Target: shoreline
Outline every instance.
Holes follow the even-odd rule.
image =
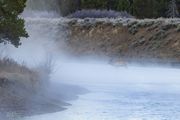
[[[77,100],[79,95],[84,94],[85,94],[90,91],[86,89],[78,86],[65,84],[55,84],[57,85],[52,85],[49,89],[51,90],[45,92],[48,92],[46,93],[42,93],[34,95],[34,96],[32,95],[30,99],[26,100],[26,96],[17,96],[23,101],[22,103],[18,103],[19,105],[16,103],[13,104],[14,106],[7,104],[3,107],[1,107],[1,109],[0,113],[4,115],[0,117],[10,119],[12,119],[7,117],[16,117],[18,118],[32,116],[36,115],[40,115],[49,113],[53,113],[62,111],[66,110],[68,106],[72,106],[71,105],[68,101]],[[55,93],[54,90],[57,90]],[[64,92],[67,91],[69,92]],[[61,92],[58,92],[59,91]]]

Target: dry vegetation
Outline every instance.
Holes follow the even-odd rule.
[[[3,58],[1,59],[0,60],[0,74],[1,86],[2,86],[9,82],[10,83],[16,82],[20,84],[22,84],[26,86],[32,88],[36,86],[34,85],[37,85],[39,78],[38,73],[35,71],[28,69],[25,65],[21,65],[11,59],[7,58]]]
[[[25,66],[26,65],[19,64],[11,59],[7,58],[1,58],[0,61],[0,109],[0,113],[7,112],[18,112],[22,114],[27,114],[31,107],[33,108],[34,101],[38,101],[34,99],[35,95],[36,97],[42,89],[44,85],[44,80],[45,80],[49,79],[50,69],[48,64],[46,67],[46,68],[41,66],[35,69],[30,69]]]
[[[180,62],[180,19],[165,19],[161,18],[157,19],[147,19],[143,20],[131,19],[123,19],[119,18],[117,19],[72,19],[68,21],[69,29],[70,30],[69,34],[69,38],[68,45],[70,50],[72,50],[73,54],[86,55],[103,55],[108,56],[112,58],[123,59],[130,61],[141,62],[145,60],[149,62],[155,62],[166,63],[170,62],[175,64]]]
[[[0,58],[0,120],[14,120],[17,118],[15,117],[30,116],[39,114],[43,114],[57,112],[61,111],[66,109],[63,107],[70,105],[64,101],[69,100],[77,99],[79,97],[76,95],[87,93],[85,92],[89,92],[85,89],[75,86],[60,84],[55,83],[55,84],[49,82],[50,76],[52,72],[53,68],[53,62],[51,58],[46,59],[46,61],[34,69],[30,69],[28,68],[24,65],[19,64],[11,59],[6,58],[2,58],[1,60]]]

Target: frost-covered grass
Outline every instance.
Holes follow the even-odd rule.
[[[71,23],[77,25],[92,25],[100,23],[112,23],[114,25],[118,24],[122,24],[124,26],[128,26],[132,24],[136,24],[143,25],[151,23],[157,23],[172,24],[180,24],[180,19],[178,18],[166,19],[166,18],[150,19],[143,19],[127,18],[110,18],[112,19],[106,18],[87,18],[83,19],[75,18],[72,18],[64,20],[66,21],[71,24]],[[84,24],[87,23],[89,24]]]
[[[163,18],[153,19],[144,19],[126,18],[110,18],[112,19],[106,18],[87,18],[83,19],[75,18],[70,18],[67,23],[71,26],[83,27],[87,27],[104,26],[112,26],[116,27],[120,26],[127,27],[130,33],[134,35],[135,34],[137,33],[139,28],[148,28],[149,31],[153,30],[157,28],[160,28],[157,30],[161,30],[166,31],[172,28],[175,28],[178,33],[180,30],[180,19],[178,18],[167,19]]]

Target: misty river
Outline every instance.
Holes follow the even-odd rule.
[[[71,61],[61,64],[60,63],[61,69],[58,73],[54,75],[54,81],[58,80],[57,78],[65,81],[61,81],[61,82],[74,84],[85,87],[89,90],[89,93],[82,95],[75,101],[69,101],[73,105],[66,108],[69,108],[64,111],[50,114],[35,116],[24,119],[27,120],[78,120],[178,120],[180,116],[180,87],[179,80],[180,76],[179,74],[180,70],[176,69],[172,69],[153,67],[146,68],[133,66],[125,68],[121,67],[117,68],[110,65],[103,63],[95,62],[81,63]]]
[[[54,71],[51,77],[51,82],[57,82],[59,83],[77,85],[86,89],[90,92],[80,95],[77,100],[68,101],[71,105],[66,107],[67,109],[59,112],[25,117],[19,120],[180,120],[180,69],[159,67],[157,66],[141,67],[134,65],[120,66],[115,66],[108,64],[108,62],[104,60],[94,59],[90,57],[84,60],[77,59],[70,56],[66,56],[66,53],[63,48],[64,46],[64,36],[62,24],[64,18],[59,17],[57,14],[59,10],[57,10],[54,3],[54,7],[44,6],[45,8],[34,10],[34,6],[38,6],[38,4],[44,4],[44,2],[36,2],[32,0],[29,1],[28,5],[23,15],[26,21],[26,27],[30,36],[27,40],[23,39],[22,45],[17,49],[10,46],[6,47],[9,56],[17,61],[25,61],[29,67],[35,65],[46,59],[46,56],[50,56],[53,60],[54,64]],[[63,40],[61,44],[55,43],[59,40]],[[47,7],[49,11],[46,11]]]

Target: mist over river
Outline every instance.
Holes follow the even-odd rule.
[[[80,57],[70,55],[68,49],[64,49],[66,45],[66,32],[63,27],[63,22],[66,18],[60,17],[60,12],[56,3],[56,0],[51,1],[51,0],[45,2],[33,0],[29,0],[25,11],[22,15],[26,22],[26,28],[30,37],[27,39],[22,39],[22,46],[15,48],[11,46],[5,46],[6,54],[21,64],[23,60],[29,67],[35,66],[40,63],[44,63],[49,57],[53,63],[53,71],[49,82],[56,85],[57,89],[53,88],[55,92],[60,92],[68,95],[70,91],[63,91],[62,89],[58,89],[58,84],[65,84],[79,86],[88,90],[88,93],[79,95],[77,99],[67,100],[68,106],[63,107],[68,109],[63,109],[63,111],[38,115],[28,116],[21,118],[11,118],[14,120],[180,120],[180,69],[155,66],[146,67],[135,65],[128,65],[130,64],[122,65],[110,64],[108,60],[96,57],[88,56],[85,59]],[[58,103],[54,102],[54,105],[60,106]],[[48,6],[40,7],[39,6],[46,4]]]
[[[64,83],[68,83],[77,85],[82,86],[86,88],[91,92],[87,93],[89,94],[81,95],[78,100],[69,102],[73,105],[66,108],[69,108],[64,111],[55,113],[36,116],[24,118],[26,120],[91,120],[180,120],[180,84],[179,80],[180,76],[179,74],[180,70],[178,69],[165,68],[151,67],[139,67],[135,66],[119,67],[115,67],[98,61],[94,62],[87,62],[67,61],[65,62],[59,62],[59,65],[55,66],[58,68],[56,72],[53,76],[53,81],[58,81]]]

